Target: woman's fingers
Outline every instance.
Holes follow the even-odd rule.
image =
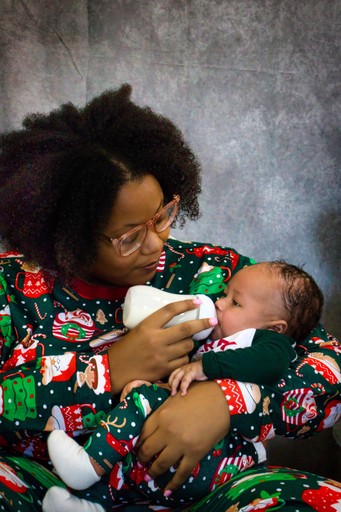
[[[199,306],[194,300],[186,299],[186,300],[170,303],[156,311],[140,323],[138,327],[154,328],[155,329],[163,327],[169,323],[174,317],[193,309],[197,309]],[[216,318],[206,318],[204,319],[200,319],[185,321],[176,324],[171,327],[167,327],[166,331],[169,335],[170,342],[175,337],[178,339],[182,339],[193,336],[195,334],[203,330],[206,330],[215,325],[217,322]]]
[[[145,423],[142,431],[136,444],[135,449],[138,453],[138,458],[140,463],[144,465],[148,465],[154,458],[158,454],[165,448],[167,442],[158,426],[158,422],[156,418],[152,419],[153,413],[149,418],[151,421],[148,422],[148,424]],[[166,471],[169,467],[164,470]]]
[[[185,300],[177,301],[166,305],[162,307],[150,315],[139,324],[140,325],[144,324],[149,325],[153,327],[162,327],[172,320],[176,316],[187,311],[193,310],[198,308],[199,304],[195,303],[193,299],[187,299]]]
[[[187,458],[183,457],[178,463],[176,470],[171,480],[169,481],[164,490],[164,494],[168,496],[185,482],[190,476],[194,472],[197,465],[200,461],[200,459],[195,462],[195,460],[188,460]]]

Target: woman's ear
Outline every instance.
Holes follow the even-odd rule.
[[[287,332],[288,326],[287,322],[284,320],[275,320],[268,323],[266,328],[269,330],[272,330],[281,334],[285,334]]]

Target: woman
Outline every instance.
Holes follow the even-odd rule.
[[[251,262],[231,249],[208,245],[179,242],[169,238],[171,224],[177,217],[181,226],[187,218],[197,219],[199,212],[197,198],[200,191],[200,167],[178,130],[170,121],[146,108],[142,109],[130,101],[130,86],[123,86],[117,91],[110,91],[94,99],[83,110],[67,104],[47,115],[30,116],[24,122],[24,129],[3,135],[0,174],[0,231],[8,251],[1,257],[1,300],[2,366],[1,383],[2,409],[0,428],[4,450],[2,458],[3,496],[8,510],[39,510],[47,488],[58,484],[57,479],[30,459],[44,460],[46,435],[53,429],[61,428],[73,435],[82,434],[89,428],[96,426],[126,383],[137,378],[153,381],[167,377],[172,370],[188,361],[188,353],[194,348],[192,334],[209,327],[209,319],[194,321],[167,329],[162,329],[172,316],[196,306],[190,301],[168,305],[127,334],[122,321],[122,305],[128,286],[147,283],[179,294],[204,290],[214,299],[220,295],[232,274]],[[171,466],[178,465],[171,484],[179,485],[213,446],[227,445],[231,455],[217,477],[217,483],[261,462],[252,444],[233,434],[222,441],[227,431],[227,406],[223,391],[214,381],[194,385],[185,397],[174,396],[147,420],[137,448],[140,461],[149,465],[148,474],[163,486],[162,474]],[[288,436],[303,437],[325,427],[326,418],[334,417],[339,400],[332,398],[339,388],[336,343],[322,329],[301,349],[302,357],[288,377],[288,402],[293,396],[300,401],[298,415],[290,413]],[[260,490],[240,493],[229,485],[214,498],[218,511],[237,502],[248,506],[253,499],[268,499],[278,507],[283,501],[288,511],[293,497],[302,502],[301,510],[309,509],[309,503],[325,484],[325,479],[304,475],[305,482],[314,492],[307,497],[301,478],[285,472],[283,488],[278,492],[278,472],[258,468],[252,481],[256,486],[258,474],[262,483]],[[94,486],[84,497],[105,509],[112,485],[119,485],[120,475],[116,474]],[[316,388],[316,371],[309,359],[309,345],[322,367]],[[83,504],[62,490],[63,511],[72,498],[72,511]],[[122,499],[132,503],[140,497],[122,490]],[[136,488],[149,485],[136,474]],[[328,366],[334,370],[334,381],[323,369]],[[197,506],[212,511],[210,497],[208,503]]]

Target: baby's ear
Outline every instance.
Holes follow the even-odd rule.
[[[285,334],[287,332],[288,326],[287,322],[284,320],[275,320],[273,321],[268,323],[267,328],[268,330],[272,330],[281,334]]]

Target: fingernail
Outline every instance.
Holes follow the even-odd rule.
[[[163,495],[166,497],[169,497],[172,493],[172,491],[170,490],[166,490]]]
[[[193,299],[193,303],[197,305],[198,305],[202,304],[202,300],[199,298],[197,297]]]
[[[150,475],[146,473],[144,477],[144,481],[149,482],[153,480],[151,476]]]
[[[217,318],[210,318],[209,321],[210,325],[213,326],[217,325],[218,323],[218,322]]]

